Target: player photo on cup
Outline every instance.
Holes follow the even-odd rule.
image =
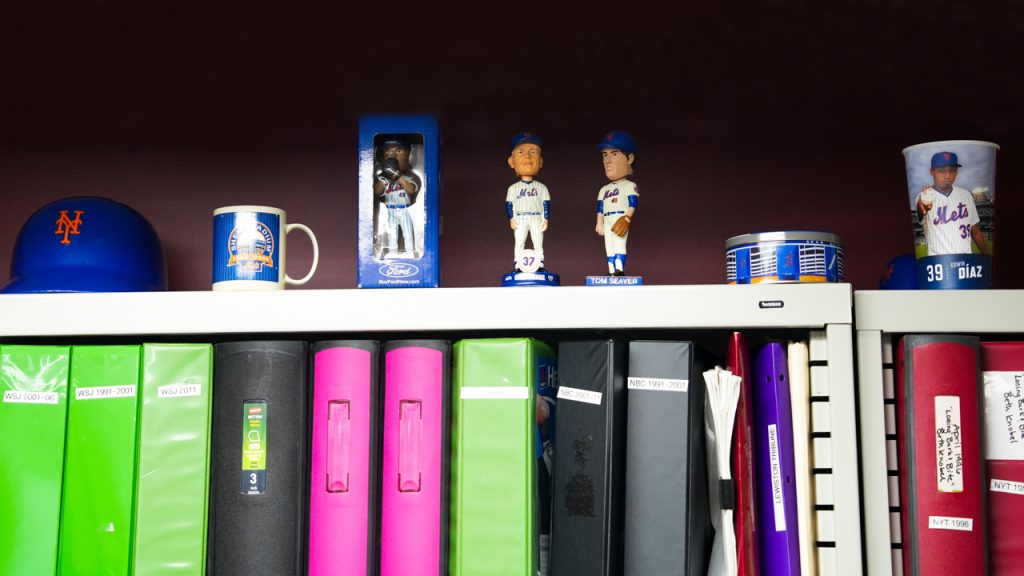
[[[423,136],[418,134],[376,135],[374,145],[373,194],[377,201],[374,207],[374,256],[381,260],[404,259],[418,260],[424,255],[424,198],[432,192],[425,189],[422,166],[417,166],[417,160],[423,156]]]
[[[915,235],[915,252],[917,259],[918,286],[930,289],[982,289],[991,287],[993,243],[997,145],[989,142],[961,140],[925,143],[904,148],[911,214]]]

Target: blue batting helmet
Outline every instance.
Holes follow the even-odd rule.
[[[0,291],[8,293],[64,292],[118,292],[167,290],[166,265],[162,248],[155,230],[143,216],[126,205],[101,197],[73,197],[51,203],[38,210],[26,221],[17,238],[11,263],[11,280]]]
[[[610,149],[617,149],[626,154],[635,154],[637,150],[636,143],[631,135],[622,131],[610,131],[604,137],[601,143],[597,145],[597,150]]]

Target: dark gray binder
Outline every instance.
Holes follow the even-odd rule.
[[[255,341],[217,344],[215,348],[212,449],[208,565],[208,573],[220,576],[248,576],[252,574],[303,575],[306,564],[305,541],[309,460],[308,397],[308,360],[306,343],[291,341]]]
[[[625,386],[626,352],[624,342],[607,341],[563,342],[559,347],[559,399],[555,451],[551,563],[553,575],[572,574],[586,576],[616,576],[622,573],[623,506],[625,471],[625,435],[626,397]]]
[[[705,449],[703,430],[705,385],[702,377],[704,363],[698,362],[695,346],[688,342],[633,341],[629,345],[626,475],[626,497],[624,559],[626,576],[674,576],[705,574],[711,543]]]

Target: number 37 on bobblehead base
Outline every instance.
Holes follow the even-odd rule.
[[[440,188],[439,151],[440,139],[436,117],[423,115],[377,115],[361,117],[359,125],[358,228],[358,287],[366,288],[439,287],[438,243],[439,231],[438,199]]]

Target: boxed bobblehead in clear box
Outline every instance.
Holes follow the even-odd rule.
[[[358,287],[363,288],[439,287],[439,267],[438,256],[440,171],[439,162],[440,139],[436,117],[423,115],[381,115],[361,117],[359,129]]]

